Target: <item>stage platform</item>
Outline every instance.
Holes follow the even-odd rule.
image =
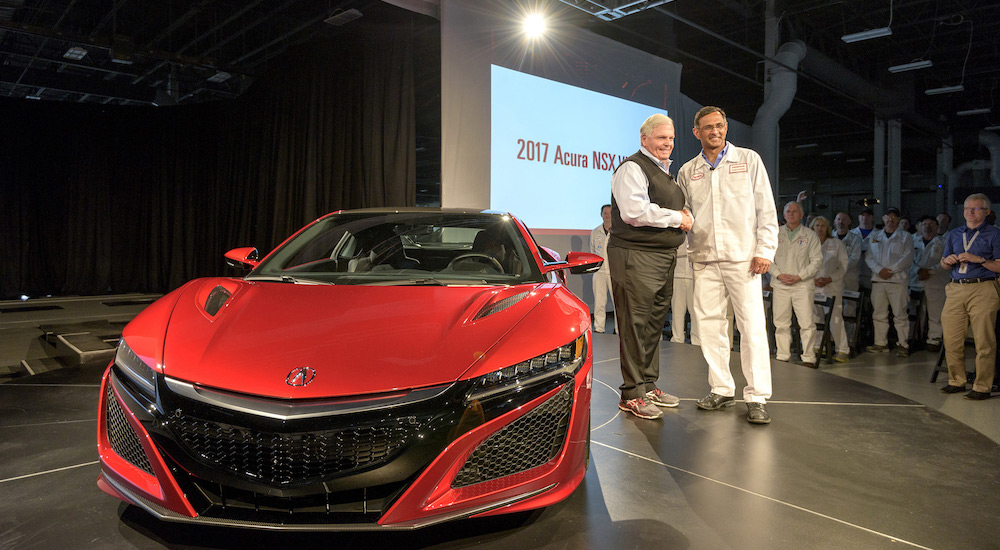
[[[721,411],[700,411],[694,403],[708,391],[706,367],[698,347],[661,342],[662,389],[681,397],[681,404],[658,421],[641,420],[617,410],[620,378],[617,335],[600,333],[594,337],[595,377],[592,411],[592,462],[584,482],[568,500],[544,510],[505,518],[459,522],[407,533],[357,533],[305,534],[233,530],[163,523],[102,493],[95,485],[98,469],[95,442],[98,383],[105,365],[91,362],[13,378],[0,387],[0,550],[63,548],[385,548],[734,549],[803,549],[1000,548],[1000,446],[994,431],[1000,420],[1000,399],[977,402],[940,394],[928,378],[935,357],[920,351],[905,359],[867,353],[846,364],[815,369],[773,361],[774,399],[767,405],[774,422],[764,427],[746,423],[744,403]],[[733,357],[734,371],[741,386],[737,354]]]

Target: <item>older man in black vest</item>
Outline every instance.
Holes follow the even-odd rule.
[[[620,342],[620,360],[623,379],[619,408],[640,418],[653,419],[662,417],[661,407],[676,407],[680,400],[656,387],[659,376],[659,344],[671,300],[676,251],[693,223],[690,213],[684,209],[685,196],[668,171],[674,140],[674,124],[667,115],[655,114],[648,118],[640,128],[640,150],[625,160],[616,170],[612,179],[612,223],[607,249]]]

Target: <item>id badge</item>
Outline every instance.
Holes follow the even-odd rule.
[[[967,273],[968,269],[968,263],[966,262],[962,262],[959,267],[958,272],[958,273],[963,274]]]

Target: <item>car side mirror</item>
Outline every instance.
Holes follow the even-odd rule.
[[[243,247],[230,250],[224,254],[228,266],[243,270],[249,270],[254,268],[260,263],[259,252],[255,247]]]
[[[593,273],[599,270],[604,263],[604,259],[600,256],[595,254],[584,252],[569,252],[567,256],[567,262],[569,265],[570,273],[575,274],[580,274]]]
[[[571,274],[581,274],[592,273],[598,270],[605,260],[600,256],[595,254],[584,252],[572,251],[567,254],[567,260],[546,263],[543,269],[543,273],[547,273],[556,270],[569,269]]]

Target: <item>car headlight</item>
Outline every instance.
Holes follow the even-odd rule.
[[[119,371],[128,378],[143,395],[151,401],[155,401],[156,389],[156,372],[147,364],[126,344],[125,339],[120,339],[115,358],[115,364]]]
[[[554,349],[546,353],[521,362],[489,373],[479,378],[469,400],[482,400],[501,393],[529,385],[563,374],[575,374],[584,362],[587,351],[587,341],[586,334],[582,334],[572,342]]]

